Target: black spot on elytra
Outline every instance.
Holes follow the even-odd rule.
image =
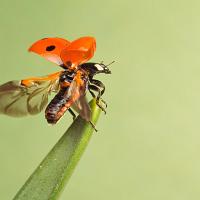
[[[46,47],[46,51],[51,51],[55,49],[56,47],[53,45],[48,46]]]

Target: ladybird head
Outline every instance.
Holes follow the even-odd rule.
[[[91,62],[81,64],[80,67],[82,69],[83,69],[88,72],[90,76],[93,76],[100,73],[109,74],[111,74],[111,72],[109,68],[107,67],[110,65],[115,61],[111,62],[110,64],[106,65],[102,63],[104,62],[98,63],[91,63],[93,62],[89,63]]]
[[[100,73],[111,74],[111,72],[109,68],[108,69],[107,65],[105,65],[102,63],[95,63],[94,66],[96,73]]]

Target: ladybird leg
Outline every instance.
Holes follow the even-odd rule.
[[[95,126],[90,120],[89,122],[94,130],[97,132],[98,131]]]
[[[105,106],[105,108],[107,108],[107,104],[106,101],[101,98],[100,100]]]
[[[21,85],[26,86],[26,87],[33,86],[35,85],[37,81],[45,81],[54,80],[59,78],[61,72],[58,72],[51,74],[44,77],[32,77],[27,79],[21,80]]]
[[[96,96],[92,90],[91,90],[89,86],[89,91],[93,98],[96,98]]]
[[[100,81],[95,79],[91,79],[90,81],[92,84],[97,86],[102,89],[101,92],[101,96],[104,94],[105,90],[105,85]]]
[[[89,88],[89,91],[93,98],[96,98],[96,96],[92,90],[93,89]],[[101,100],[105,105],[107,109],[107,104],[101,97]],[[96,90],[95,89],[95,91],[96,91]]]
[[[76,115],[70,107],[68,110],[71,115],[72,115],[73,119],[73,122],[76,118]]]
[[[89,85],[88,88],[91,94],[94,95],[94,96],[96,99],[96,103],[99,107],[99,109],[100,107],[102,111],[106,114],[105,108],[103,108],[103,107],[100,103],[100,101],[103,101],[99,98],[101,98],[101,92],[100,88],[94,85]],[[93,92],[94,91],[96,91],[98,93],[97,97],[96,97]],[[92,91],[90,90],[94,90]]]
[[[101,88],[101,94],[99,98],[104,94],[105,90],[105,86],[101,81],[93,79],[90,79],[90,82],[94,85],[100,88]],[[101,101],[105,104],[106,109],[107,108],[107,104],[101,97]]]

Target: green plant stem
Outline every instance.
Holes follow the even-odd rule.
[[[90,124],[78,116],[78,117],[55,145],[52,149],[33,173],[25,183],[19,191],[14,198],[14,200],[53,200],[58,199],[61,192],[68,181],[72,173],[85,149],[94,130]],[[97,121],[100,114],[100,109],[96,104],[95,100],[91,100],[90,104],[92,112],[92,121],[95,125]]]

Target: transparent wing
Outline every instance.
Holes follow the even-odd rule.
[[[90,121],[91,119],[91,111],[89,105],[85,96],[83,95],[81,96],[80,97],[76,102],[75,100],[75,102],[72,107],[73,107],[73,109],[81,115],[81,117],[87,121]]]
[[[72,82],[70,87],[68,91],[68,94],[71,99],[72,97],[72,106],[74,110],[78,112],[81,116],[81,117],[87,121],[90,121],[91,117],[91,111],[85,96],[87,83],[87,79],[79,75],[81,74],[77,74],[73,81]],[[83,78],[80,78],[81,77]]]
[[[0,86],[0,112],[1,114],[5,114],[10,116],[19,117],[25,116],[29,114],[32,115],[36,114],[42,111],[48,102],[48,96],[50,93],[58,90],[59,86],[58,80],[49,80],[47,81],[35,80],[31,86],[25,86],[21,85],[21,81],[11,81],[4,84]]]

